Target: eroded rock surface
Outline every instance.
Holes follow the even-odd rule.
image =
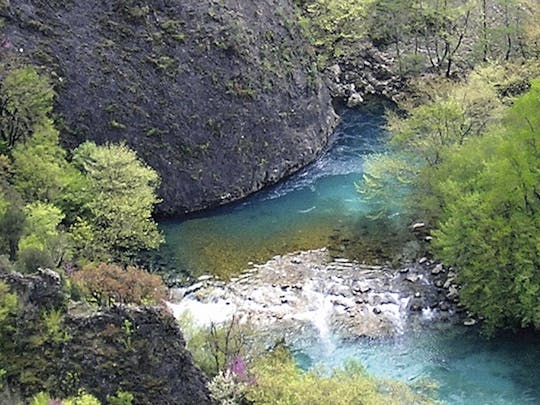
[[[56,111],[62,115],[62,135],[66,146],[73,147],[88,139],[99,143],[124,141],[138,152],[141,157],[160,173],[162,180],[160,213],[177,214],[214,206],[240,198],[279,180],[315,159],[324,147],[335,121],[329,94],[317,72],[315,54],[301,35],[291,0],[156,0],[68,1],[12,0],[0,3],[0,17],[4,21],[0,33],[0,42],[10,46],[0,48],[0,58],[16,57],[45,68],[54,80],[58,94]]]

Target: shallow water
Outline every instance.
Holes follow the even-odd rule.
[[[540,337],[532,335],[519,337],[512,336],[500,337],[489,340],[482,337],[470,329],[459,326],[441,326],[425,325],[395,338],[358,340],[353,343],[314,344],[310,343],[298,348],[296,356],[301,366],[308,368],[318,364],[329,368],[340,367],[348,358],[360,361],[370,373],[376,376],[396,379],[413,385],[428,380],[439,386],[434,397],[444,403],[455,405],[496,405],[540,404]]]
[[[260,192],[240,202],[192,218],[163,222],[161,226],[167,242],[162,251],[162,256],[174,259],[171,267],[191,275],[210,273],[226,276],[244,268],[251,262],[263,262],[278,254],[299,250],[319,248],[343,239],[348,242],[354,232],[361,232],[358,222],[366,208],[355,189],[355,183],[361,179],[364,157],[383,148],[382,117],[378,115],[347,111],[336,131],[333,142],[327,153],[313,164],[281,183]]]

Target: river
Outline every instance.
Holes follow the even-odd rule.
[[[364,219],[367,207],[359,198],[354,183],[361,179],[364,159],[370,154],[384,150],[383,121],[380,114],[349,110],[345,112],[327,152],[313,164],[281,183],[260,192],[240,202],[186,218],[164,222],[161,226],[167,241],[160,255],[170,261],[166,264],[185,276],[194,277],[209,273],[225,277],[254,263],[263,262],[278,254],[329,246],[341,255],[356,255],[363,249],[371,259],[396,253],[395,249],[406,242],[406,236],[387,228],[380,232]],[[484,404],[540,404],[540,338],[536,336],[502,336],[488,340],[479,335],[476,330],[454,325],[442,324],[427,320],[410,326],[398,337],[379,339],[361,339],[348,342],[307,341],[294,348],[300,366],[307,368],[319,363],[331,368],[342,365],[349,357],[359,360],[376,376],[393,378],[411,383],[428,379],[438,385],[437,398],[447,404],[479,405]],[[377,241],[371,246],[369,238]]]

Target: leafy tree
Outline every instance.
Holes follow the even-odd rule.
[[[437,254],[447,262],[456,266],[462,286],[461,300],[474,313],[485,318],[486,331],[491,332],[500,327],[540,327],[540,220],[540,150],[537,143],[540,138],[540,81],[535,81],[530,91],[518,99],[510,111],[502,129],[491,133],[482,138],[471,140],[461,147],[457,146],[449,150],[444,164],[440,166],[433,188],[441,198],[443,210],[438,229],[435,233],[434,247]]]
[[[44,122],[52,110],[52,102],[55,95],[51,85],[44,76],[40,76],[33,67],[24,67],[11,70],[5,65],[1,65],[2,71],[7,72],[4,76],[0,75],[0,153],[11,150],[17,142],[24,140],[31,136],[36,124]]]
[[[45,119],[42,123],[36,124],[34,133],[27,140],[16,145],[12,152],[13,162],[12,166],[14,187],[26,201],[40,201],[55,204],[71,217],[71,221],[82,203],[80,199],[85,185],[85,179],[66,159],[66,152],[59,144],[59,134],[51,120]]]
[[[26,210],[26,219],[24,231],[19,243],[18,249],[19,253],[19,269],[28,272],[34,271],[39,267],[57,267],[61,263],[68,252],[68,242],[58,228],[64,216],[61,210],[53,205],[37,201],[27,205]]]
[[[498,90],[507,79],[504,69],[489,65],[471,73],[467,81],[458,85],[445,79],[439,79],[418,85],[417,99],[406,101],[401,105],[402,113],[388,112],[388,125],[390,150],[384,154],[376,154],[369,157],[365,163],[363,179],[356,185],[361,197],[371,210],[369,217],[380,218],[398,213],[421,217],[430,224],[440,213],[442,204],[432,189],[437,173],[436,169],[444,160],[446,150],[454,145],[462,145],[468,138],[481,136],[489,127],[501,122],[505,108],[502,97],[498,94]]]
[[[87,237],[85,245],[92,248],[92,252],[84,251],[85,246],[75,245],[83,256],[93,260],[103,260],[114,259],[122,261],[130,261],[142,249],[155,249],[163,241],[156,224],[152,219],[152,209],[158,201],[155,193],[159,180],[157,173],[138,159],[136,153],[123,144],[98,146],[92,142],[86,142],[75,151],[73,161],[85,176],[87,183],[82,214],[73,229],[75,241],[81,242]],[[82,238],[81,232],[86,233]]]
[[[240,358],[244,359],[258,354],[259,348],[251,344],[248,351],[248,342],[253,333],[249,325],[242,324],[234,317],[226,324],[220,325],[212,324],[208,327],[197,327],[193,325],[193,320],[188,313],[185,313],[180,320],[182,331],[187,343],[188,350],[192,353],[195,363],[209,376],[215,376],[226,371],[228,367],[235,358]]]
[[[407,115],[405,119],[395,114],[389,114],[389,128],[392,135],[391,142],[396,146],[420,156],[428,165],[433,166],[440,163],[442,150],[449,146],[456,144],[461,144],[469,137],[481,135],[487,127],[496,123],[502,117],[503,105],[497,94],[496,87],[500,74],[500,68],[488,66],[472,72],[465,83],[458,85],[450,81],[439,80],[419,85],[419,91],[423,96],[419,105],[406,103],[401,106]]]
[[[19,195],[12,190],[8,185],[0,185],[0,253],[7,255],[11,260],[15,260],[18,248],[19,240],[23,233],[25,227],[26,215],[23,208],[24,205]]]
[[[361,40],[366,34],[365,23],[366,11],[367,5],[373,0],[365,0],[361,1],[353,0],[311,0],[303,2],[302,7],[303,12],[298,19],[300,23],[313,45],[321,49],[323,55],[333,57],[342,55],[348,47],[353,46],[355,42]]]

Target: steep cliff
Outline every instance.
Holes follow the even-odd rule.
[[[104,401],[108,395],[114,395],[118,390],[132,392],[136,404],[169,404],[202,405],[210,403],[206,377],[194,364],[191,355],[185,347],[185,341],[174,317],[161,307],[120,306],[103,308],[91,307],[87,304],[70,301],[59,275],[51,270],[40,270],[39,274],[29,275],[5,272],[0,268],[0,283],[8,286],[10,292],[17,295],[17,305],[6,318],[6,307],[0,307],[4,312],[0,322],[0,363],[4,372],[0,381],[0,403],[12,403],[9,398],[19,393],[24,399],[42,391],[48,392],[54,397],[67,397],[83,389]]]
[[[71,148],[89,138],[99,143],[125,141],[162,175],[160,213],[177,214],[216,205],[242,197],[280,179],[314,159],[324,146],[335,119],[327,90],[322,84],[315,65],[315,57],[301,35],[290,0],[98,0],[78,1],[40,0],[1,0],[0,15],[4,21],[0,32],[1,56],[16,54],[47,69],[54,79],[58,93],[56,112],[60,113],[64,143]]]

